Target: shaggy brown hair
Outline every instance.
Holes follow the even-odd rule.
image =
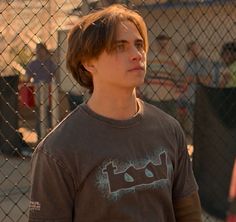
[[[68,38],[68,48],[67,52],[66,61],[67,67],[73,76],[80,85],[85,87],[89,89],[90,93],[94,92],[93,91],[93,80],[91,74],[86,70],[82,64],[87,61],[98,58],[101,53],[105,50],[109,53],[111,53],[116,39],[117,26],[123,21],[130,21],[135,24],[140,34],[144,41],[144,48],[147,53],[148,45],[147,30],[146,25],[142,17],[138,13],[123,6],[118,4],[116,4],[106,8],[93,12],[79,19],[79,21],[70,32]]]

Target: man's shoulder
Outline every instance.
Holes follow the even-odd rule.
[[[36,59],[34,59],[27,64],[31,65],[34,64],[38,64],[39,62],[39,60],[35,58]]]
[[[166,135],[169,135],[169,137],[173,136],[174,139],[176,136],[177,135],[182,135],[183,132],[179,122],[173,117],[159,108],[153,105],[146,103],[144,105],[144,116],[145,126],[152,126],[152,129],[158,129],[158,132],[161,132]]]
[[[174,124],[178,123],[176,119],[156,106],[151,104],[147,102],[143,102],[144,106],[144,112],[147,117],[152,118],[155,120],[159,121],[163,121],[168,122]]]
[[[81,109],[78,107],[73,111],[69,114],[51,131],[44,139],[41,144],[44,150],[45,150],[51,153],[68,152],[70,151],[69,147],[72,147],[72,145],[78,143],[79,140],[82,139],[80,135],[83,134],[80,132],[84,131],[85,126],[83,122],[83,114],[81,113]]]
[[[56,65],[52,59],[51,58],[47,58],[49,59],[45,60],[45,64],[52,66],[56,66]]]

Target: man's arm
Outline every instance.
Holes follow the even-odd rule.
[[[31,173],[31,190],[30,199],[29,214],[29,218],[28,222],[53,222],[57,221],[64,222],[68,222],[72,221],[73,209],[75,193],[75,184],[71,174],[67,167],[59,160],[52,155],[47,152],[43,150],[42,142],[38,147],[34,153],[32,158]]]
[[[194,193],[190,195],[173,201],[173,204],[175,213],[176,221],[179,222],[202,222],[201,213],[201,206],[199,196],[197,192],[194,192]]]
[[[172,196],[173,202],[173,207],[175,212],[176,220],[178,222],[202,222],[201,217],[201,207],[199,198],[198,193],[198,186],[195,179],[192,168],[192,163],[188,154],[185,137],[182,129],[179,124],[179,130],[177,130],[177,137],[179,142],[178,159],[176,167],[174,184],[173,185],[173,192]]]

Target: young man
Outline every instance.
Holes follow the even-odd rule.
[[[99,221],[152,222],[201,221],[200,205],[196,185],[187,151],[183,133],[178,123],[171,117],[152,105],[148,105],[136,97],[135,88],[144,82],[146,67],[146,56],[148,45],[146,26],[141,16],[135,12],[119,5],[114,5],[93,13],[82,18],[69,35],[67,61],[68,68],[79,83],[90,90],[91,96],[87,103],[80,105],[48,136],[42,141],[33,155],[32,166],[32,184],[29,222],[47,221],[74,222],[84,221],[88,222]]]

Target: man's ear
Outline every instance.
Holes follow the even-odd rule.
[[[84,62],[82,64],[87,71],[92,74],[94,74],[96,70],[96,69],[94,65],[92,60]]]

